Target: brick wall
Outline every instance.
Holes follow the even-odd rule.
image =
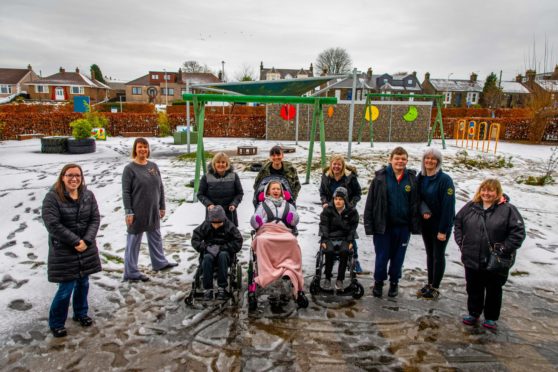
[[[431,114],[431,105],[415,105],[418,111],[417,119],[412,122],[404,121],[403,117],[409,109],[409,105],[386,105],[376,104],[379,110],[379,116],[373,124],[374,141],[385,142],[390,140],[394,142],[425,142],[428,138],[428,130]],[[327,115],[330,105],[324,105],[324,120],[326,141],[346,141],[348,138],[349,116],[350,105],[344,104],[333,105],[334,112],[331,118]],[[280,113],[281,105],[268,105],[267,114],[267,140],[295,140],[295,120],[287,121],[281,118]],[[314,107],[310,105],[300,105],[299,132],[298,140],[308,140],[310,136],[310,129]],[[353,140],[357,139],[363,115],[364,104],[355,104],[355,110],[353,130]],[[370,133],[368,121],[362,131],[362,141],[369,141]],[[316,139],[319,139],[319,126],[316,130]]]

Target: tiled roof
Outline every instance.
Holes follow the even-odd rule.
[[[125,83],[125,85],[136,85],[145,86],[149,85],[149,74],[147,74],[143,76],[134,80]]]
[[[31,81],[26,84],[33,85],[62,85],[79,86],[83,86],[97,88],[112,89],[104,84],[95,80],[91,80],[90,78],[79,72],[66,72],[64,71],[51,75],[47,77],[32,81]]]
[[[26,69],[3,68],[0,68],[0,84],[7,84],[14,85],[20,82],[24,78],[26,74],[32,70]]]
[[[551,92],[558,92],[558,80],[535,80],[535,81],[540,87],[546,91]]]
[[[221,81],[216,76],[211,73],[194,73],[182,72],[182,80],[183,84],[185,84],[187,80],[190,84],[209,83],[220,83]]]
[[[430,79],[429,81],[436,90],[437,91],[442,92],[482,92],[483,86],[477,81],[473,82],[469,80],[445,79]]]
[[[529,94],[530,92],[524,85],[518,82],[514,81],[503,81],[499,83],[503,93],[514,94]],[[484,82],[480,82],[481,83],[484,87]]]

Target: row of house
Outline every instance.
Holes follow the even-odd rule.
[[[178,99],[193,85],[221,83],[221,78],[211,73],[194,73],[184,72],[179,68],[177,72],[163,71],[150,71],[145,75],[128,82],[108,80],[106,84],[98,81],[93,70],[88,77],[77,68],[73,71],[67,71],[61,67],[58,73],[45,77],[38,76],[29,64],[26,69],[0,68],[0,103],[8,101],[21,94],[30,100],[70,101],[76,96],[88,95],[93,103],[115,100],[130,102],[148,102],[158,104],[169,104]],[[484,82],[477,79],[477,74],[472,73],[468,79],[432,78],[428,72],[424,75],[424,80],[420,82],[416,73],[374,74],[371,67],[366,71],[357,75],[355,100],[362,100],[367,93],[414,94],[439,94],[444,96],[444,107],[464,107],[481,103]],[[532,93],[539,91],[550,92],[554,102],[558,102],[558,64],[552,73],[537,74],[529,69],[524,76],[518,75],[514,81],[502,81],[498,83],[501,90],[496,102],[491,103],[496,107],[523,107]],[[341,100],[352,100],[353,77],[342,76],[334,78],[308,94],[323,96],[334,96]],[[259,80],[266,81],[289,79],[311,78],[315,76],[313,65],[306,69],[265,68],[261,61]]]

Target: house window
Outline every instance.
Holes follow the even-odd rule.
[[[167,88],[161,88],[161,95],[174,96],[174,88],[170,88],[166,89]]]
[[[170,75],[166,74],[164,76],[164,80],[168,80],[166,81],[170,80]]]
[[[413,79],[408,79],[408,83],[410,86],[415,85],[413,83]]]
[[[152,74],[151,77],[153,80],[158,80],[158,75],[156,74]]]
[[[383,79],[384,84],[387,83],[388,83],[388,79],[386,78]]]
[[[72,86],[71,89],[71,94],[84,94],[84,87],[80,87]]]
[[[279,80],[280,78],[280,74],[278,73],[267,73],[266,76],[266,80]]]
[[[36,93],[49,93],[48,86],[44,85],[36,85],[35,87]]]
[[[444,102],[442,103],[446,104],[450,104],[451,103],[452,93],[450,92],[444,92]]]
[[[0,93],[5,94],[11,94],[12,92],[12,87],[9,85],[0,85]]]
[[[478,102],[479,96],[477,92],[469,92],[467,95],[467,102],[471,104],[477,104]]]
[[[168,88],[168,95],[170,96],[174,96],[174,88]]]
[[[142,88],[140,87],[132,87],[132,94],[135,95],[141,95],[142,93]]]

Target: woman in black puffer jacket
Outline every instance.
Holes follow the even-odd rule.
[[[509,198],[503,194],[500,182],[495,179],[487,179],[481,183],[472,201],[468,202],[457,214],[455,220],[455,239],[461,251],[462,261],[465,268],[466,287],[468,296],[467,302],[469,315],[463,317],[463,323],[467,325],[476,325],[480,316],[484,313],[483,327],[491,329],[497,329],[496,322],[499,318],[502,301],[502,287],[507,282],[508,271],[488,271],[487,267],[490,254],[490,246],[500,247],[503,254],[508,257],[515,256],[516,250],[520,248],[525,238],[525,230],[523,220],[517,209],[509,203]]]
[[[214,156],[208,169],[208,173],[201,178],[197,196],[199,201],[206,207],[206,220],[207,218],[207,211],[212,209],[216,205],[221,205],[225,211],[227,218],[238,227],[238,220],[236,210],[243,197],[243,189],[238,174],[233,171],[229,158],[225,153],[219,152]]]
[[[55,338],[66,336],[65,322],[68,314],[69,303],[73,292],[73,320],[79,322],[83,327],[92,326],[92,320],[88,315],[88,303],[87,299],[89,284],[88,279],[89,275],[101,271],[101,264],[95,238],[99,229],[100,217],[96,200],[93,193],[86,188],[81,167],[75,164],[68,164],[62,169],[56,182],[53,187],[44,198],[42,208],[42,217],[49,234],[48,277],[49,282],[60,283],[52,303],[49,314],[49,326]]]

